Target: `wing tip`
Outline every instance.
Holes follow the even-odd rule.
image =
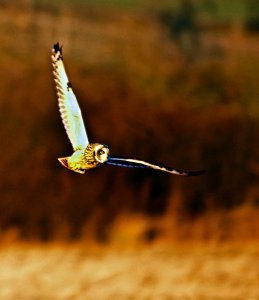
[[[60,42],[58,42],[54,44],[52,48],[53,55],[53,59],[56,60],[61,60],[59,59],[63,60],[62,47],[59,43]]]
[[[53,51],[56,53],[60,52],[61,54],[62,52],[62,46],[58,43],[60,42],[58,42],[54,44],[53,47]]]
[[[186,172],[187,173],[183,175],[192,176],[199,176],[205,173],[207,171],[203,169],[204,170],[198,170],[190,171]]]

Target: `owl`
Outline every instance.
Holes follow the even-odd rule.
[[[110,151],[108,146],[100,143],[90,143],[88,138],[80,108],[75,95],[73,91],[71,83],[68,78],[64,67],[62,49],[58,42],[53,46],[52,53],[52,61],[54,78],[57,94],[60,114],[67,134],[73,148],[73,152],[71,156],[58,158],[59,162],[65,167],[77,173],[84,174],[86,170],[100,166],[104,164],[108,164],[125,167],[146,168],[152,169],[178,175],[192,176],[201,175],[205,170],[190,171],[186,171],[169,167],[163,165],[150,163],[145,161],[132,158],[114,157],[110,155]]]

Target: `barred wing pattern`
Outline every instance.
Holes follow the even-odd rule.
[[[109,157],[107,163],[108,164],[124,167],[139,168],[146,168],[158,170],[173,174],[187,176],[197,176],[203,174],[206,170],[188,171],[182,170],[169,167],[163,165],[153,164],[140,160],[128,158],[116,157]]]
[[[89,143],[83,120],[82,116],[81,111],[76,98],[73,92],[71,84],[67,76],[64,66],[63,62],[62,47],[57,43],[53,46],[52,53],[52,61],[54,78],[56,85],[60,112],[61,114],[62,120],[68,136],[73,147],[74,151],[87,148],[86,147]]]

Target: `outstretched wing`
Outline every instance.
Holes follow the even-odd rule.
[[[206,171],[205,170],[187,171],[182,170],[169,167],[162,165],[153,164],[140,160],[127,158],[115,157],[109,157],[107,164],[110,164],[118,166],[126,167],[145,168],[149,168],[166,172],[173,174],[187,176],[197,176],[202,174]]]
[[[57,93],[58,97],[59,107],[62,119],[64,125],[68,136],[72,144],[74,151],[85,148],[89,143],[83,120],[81,113],[81,111],[76,98],[73,92],[71,84],[68,78],[63,64],[62,47],[57,43],[53,46],[52,53],[52,61],[54,78],[56,85]]]

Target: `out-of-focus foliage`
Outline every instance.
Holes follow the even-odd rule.
[[[95,236],[102,241],[107,240],[114,221],[122,214],[139,213],[153,219],[163,215],[167,216],[174,212],[180,225],[183,217],[187,222],[204,214],[230,209],[239,205],[246,204],[256,207],[259,199],[258,176],[259,100],[258,74],[259,64],[258,39],[245,32],[243,19],[233,19],[233,12],[227,14],[216,1],[179,2],[168,15],[163,14],[165,7],[152,5],[152,1],[127,1],[127,7],[103,4],[87,6],[75,0],[75,6],[63,1],[25,1],[18,5],[14,3],[1,1],[0,15],[1,123],[0,137],[2,148],[0,171],[0,225],[2,232],[13,228],[20,238],[61,239]],[[108,144],[113,154],[138,158],[186,169],[207,168],[207,174],[202,177],[192,178],[175,177],[151,171],[126,169],[106,166],[87,172],[84,176],[68,172],[58,162],[55,158],[70,154],[72,150],[59,116],[50,61],[51,46],[57,41],[63,44],[66,67],[85,118],[90,140]],[[188,19],[184,29],[173,35],[177,12]],[[188,16],[180,8],[187,3],[194,7],[193,13]],[[151,228],[146,237],[151,238],[156,235],[156,230]],[[186,41],[186,28],[189,36]]]
[[[246,2],[246,4],[247,16],[245,24],[246,29],[251,32],[258,32],[259,30],[259,5],[258,1],[252,0],[250,0]]]
[[[169,28],[169,32],[172,39],[179,45],[181,52],[187,59],[189,63],[196,57],[200,47],[199,34],[200,36],[199,27],[197,23],[197,18],[198,12],[195,4],[188,0],[186,0],[181,2],[181,5],[174,11],[170,11],[166,10],[161,12],[160,17],[161,21]]]

